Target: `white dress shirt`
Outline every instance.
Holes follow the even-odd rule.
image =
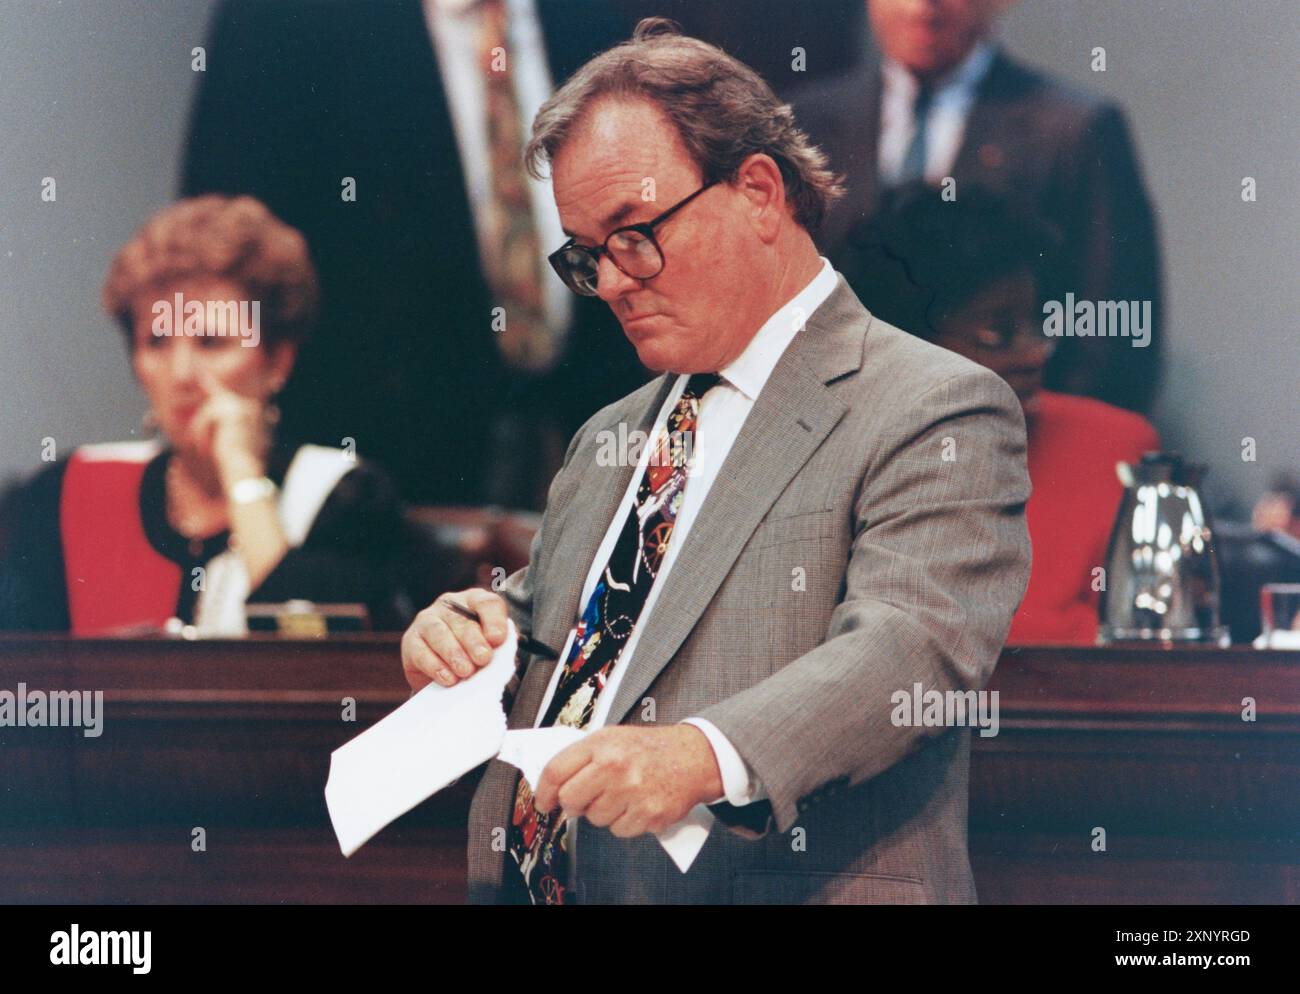
[[[481,12],[474,0],[423,0],[423,7],[435,49],[439,71],[447,99],[479,245],[483,247],[489,199],[492,195],[487,117],[486,87],[479,61]],[[521,135],[530,135],[533,117],[553,91],[542,32],[534,0],[507,0],[508,64],[521,116]],[[528,177],[533,219],[541,254],[543,296],[547,325],[557,336],[566,333],[572,310],[572,295],[547,264],[545,257],[566,240],[548,180],[538,180]]]
[[[722,379],[700,402],[689,472],[682,502],[664,558],[637,623],[616,662],[597,701],[588,728],[602,727],[665,581],[721,467],[753,405],[782,354],[810,316],[833,292],[838,276],[824,257],[820,273],[762,326],[737,358],[718,371]],[[583,588],[579,611],[584,609],[614,549],[657,438],[690,377],[681,373],[660,409],[631,480],[592,563]],[[765,790],[722,732],[704,718],[690,718],[685,721],[699,728],[710,741],[722,776],[724,794],[709,804],[724,800],[738,806],[765,798]],[[564,666],[557,664],[538,712],[538,724],[547,711]],[[567,659],[576,634],[576,626],[571,629],[559,659]]]
[[[935,83],[934,95],[926,119],[926,159],[923,178],[932,185],[937,185],[951,173],[961,146],[969,113],[975,99],[977,87],[987,73],[994,56],[994,48],[988,41],[980,41],[962,61]],[[916,130],[913,111],[919,82],[907,68],[886,57],[882,62],[882,80],[881,129],[878,151],[878,173],[888,185],[897,181]]]

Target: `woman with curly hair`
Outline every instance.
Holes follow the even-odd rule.
[[[103,288],[103,305],[124,332],[134,373],[150,404],[148,416],[167,440],[82,446],[19,489],[10,501],[7,628],[58,630],[90,636],[191,624],[203,635],[246,632],[245,603],[303,599],[367,604],[376,625],[400,627],[405,614],[400,593],[388,578],[401,536],[400,508],[386,478],[347,450],[288,443],[275,438],[275,396],[285,384],[315,317],[318,295],[315,271],[304,238],[250,196],[207,195],[178,202],[156,213],[114,257]]]

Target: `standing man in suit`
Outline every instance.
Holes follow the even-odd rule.
[[[1135,411],[1148,410],[1158,383],[1162,334],[1160,263],[1154,219],[1121,108],[1095,95],[1073,89],[1012,59],[991,37],[992,23],[1010,0],[868,0],[869,22],[881,54],[840,77],[812,85],[794,100],[801,124],[847,176],[847,195],[832,211],[818,241],[837,263],[856,226],[879,210],[891,189],[918,178],[937,186],[952,177],[957,198],[968,186],[980,186],[1054,225],[1065,247],[1048,279],[1057,295],[1073,292],[1077,300],[1150,300],[1154,325],[1148,346],[1134,349],[1130,338],[1061,338],[1048,368],[1045,385],[1054,390],[1090,396]]]
[[[966,838],[970,728],[915,727],[895,711],[900,693],[978,691],[989,678],[1029,573],[1024,422],[1015,395],[996,374],[874,319],[816,249],[810,233],[837,192],[836,179],[767,85],[743,64],[659,19],[645,20],[629,42],[590,61],[540,110],[528,150],[533,169],[549,162],[567,241],[552,257],[571,288],[606,302],[656,379],[594,415],[572,439],[525,566],[501,588],[445,594],[420,614],[403,638],[403,666],[413,688],[471,678],[505,636],[506,619],[560,651],[558,663],[531,658],[508,712],[511,728],[565,724],[591,733],[553,758],[532,794],[513,766],[491,761],[474,799],[469,822],[470,899],[477,902],[974,902]],[[653,836],[699,805],[708,805],[717,820],[690,872],[680,874]],[[479,612],[480,625],[446,607],[451,598]],[[652,441],[640,449],[617,444],[637,431]]]
[[[358,452],[388,466],[406,498],[427,503],[540,507],[568,437],[594,410],[649,378],[604,308],[573,299],[545,262],[545,248],[561,235],[548,185],[527,178],[520,164],[531,118],[557,85],[595,52],[626,35],[627,25],[601,0],[390,0],[384,3],[338,3],[331,0],[226,0],[215,13],[191,123],[181,189],[186,196],[209,191],[252,194],[306,235],[323,287],[321,326],[284,397],[285,431],[335,446],[352,437]]]

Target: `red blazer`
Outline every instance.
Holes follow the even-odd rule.
[[[1012,622],[1008,644],[1055,643],[1092,644],[1096,635],[1099,592],[1093,590],[1093,568],[1104,567],[1107,545],[1123,490],[1115,471],[1116,461],[1137,461],[1145,451],[1159,449],[1159,437],[1153,426],[1141,416],[1093,399],[1042,390],[1038,412],[1028,423],[1028,467],[1033,489],[1025,510],[1033,551],[1032,570],[1026,594]]]

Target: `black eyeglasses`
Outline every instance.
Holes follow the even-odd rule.
[[[634,279],[645,280],[655,277],[663,270],[665,263],[663,252],[654,235],[654,229],[717,182],[716,180],[706,184],[650,221],[617,228],[609,234],[602,245],[591,247],[579,246],[572,238],[548,257],[551,266],[571,291],[582,296],[596,296],[600,256],[607,253],[617,269]]]

